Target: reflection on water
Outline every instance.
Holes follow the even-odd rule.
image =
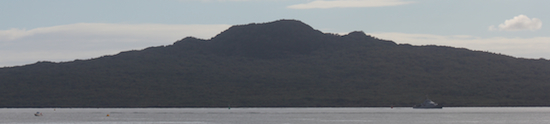
[[[442,124],[506,124],[510,123],[519,124],[545,124],[550,123],[550,108],[546,107],[498,107],[478,108],[474,107],[460,108],[428,109],[396,108],[391,109],[389,108],[233,108],[229,109],[225,108],[131,108],[127,109],[121,108],[75,108],[71,109],[67,108],[48,108],[0,109],[0,123],[23,124],[52,124],[56,123],[73,124],[171,124],[175,123],[180,124],[336,124]],[[41,112],[44,116],[33,116],[37,112]]]

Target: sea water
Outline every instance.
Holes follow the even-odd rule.
[[[544,107],[447,107],[440,109],[432,109],[392,108],[389,107],[385,108],[229,108],[117,108],[0,108],[0,123],[5,124],[550,124],[550,107]],[[41,112],[44,116],[33,116],[37,112]]]

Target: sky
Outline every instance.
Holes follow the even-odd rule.
[[[546,0],[0,0],[0,67],[8,67],[26,65],[40,61],[63,62],[96,58],[107,55],[113,55],[123,51],[138,50],[153,46],[164,46],[189,36],[205,39],[209,39],[233,25],[270,22],[282,19],[294,19],[299,20],[325,33],[345,34],[354,31],[362,31],[369,35],[382,39],[391,40],[399,44],[450,46],[454,47],[502,54],[520,58],[537,59],[541,58],[550,59],[550,30],[543,25],[550,20],[550,1]]]

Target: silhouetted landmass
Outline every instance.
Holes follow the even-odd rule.
[[[99,57],[95,59],[56,63],[42,62],[23,66],[0,68],[0,107],[224,107],[228,106],[237,107],[348,107],[371,106],[410,106],[422,102],[427,94],[433,100],[447,106],[550,106],[550,61],[542,59],[525,59],[492,53],[444,46],[416,46],[400,44],[366,35],[362,32],[352,32],[346,35],[323,33],[299,21],[293,20],[281,20],[267,23],[240,25],[232,27],[209,40],[187,37],[171,45],[152,47],[140,50],[122,52],[116,55]]]

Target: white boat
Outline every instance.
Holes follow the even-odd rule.
[[[439,105],[431,100],[427,98],[424,102],[419,105],[414,105],[413,108],[416,109],[442,109],[442,106]]]

